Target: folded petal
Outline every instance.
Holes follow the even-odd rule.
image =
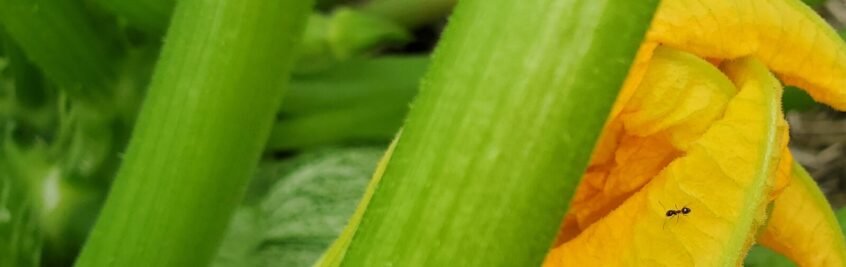
[[[611,112],[609,118],[613,118],[618,115],[639,86],[644,76],[655,49],[657,48],[658,44],[654,42],[644,42],[640,47],[633,62],[622,88],[619,93]]]
[[[705,58],[732,59],[747,56],[753,56],[761,60],[782,79],[785,83],[803,88],[816,100],[841,110],[846,110],[846,45],[834,30],[811,9],[799,0],[748,0],[744,1],[730,0],[674,0],[662,2],[647,36],[647,42],[654,42],[691,52]]]
[[[578,188],[559,236],[559,243],[570,239],[616,207],[655,176],[670,162],[680,156],[687,147],[702,135],[713,122],[722,116],[729,99],[736,93],[736,89],[729,79],[711,64],[689,53],[659,46],[648,65],[637,90],[633,90],[628,100],[617,100],[628,102],[620,110],[620,114],[607,124],[593,155],[591,163]]]
[[[626,132],[633,135],[642,136],[662,135],[678,150],[686,150],[688,145],[700,137],[713,121],[722,116],[729,99],[735,95],[737,90],[728,78],[711,64],[689,53],[665,47],[659,47],[649,65],[648,71],[637,90],[624,108],[619,117],[625,127]]]
[[[781,150],[777,141],[781,132],[777,129],[779,118],[781,86],[763,65],[752,59],[744,59],[727,63],[723,69],[741,90],[729,103],[724,116],[713,124],[706,132],[689,147],[687,154],[673,161],[653,179],[614,210],[590,226],[573,239],[552,250],[548,256],[544,266],[717,266],[738,265],[754,238],[754,231],[765,215],[769,178],[775,174]],[[681,210],[684,206],[690,209],[688,214],[667,216],[667,210]]]
[[[758,240],[764,245],[786,256],[801,266],[846,266],[846,243],[837,220],[830,205],[815,182],[799,164],[793,164],[791,182],[774,201],[769,220]]]

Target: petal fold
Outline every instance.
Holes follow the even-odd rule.
[[[746,56],[753,56],[763,61],[768,67],[779,75],[783,82],[803,88],[817,101],[827,104],[839,110],[846,111],[846,45],[841,38],[827,23],[805,4],[798,0],[674,0],[662,2],[647,35],[647,42],[654,42],[691,52],[705,58],[724,59],[734,59]]]
[[[791,182],[775,200],[768,222],[759,238],[761,244],[788,257],[800,266],[846,266],[846,243],[837,220],[830,205],[816,183],[800,165],[790,162],[793,166],[790,178]]]
[[[668,164],[682,154],[694,141],[700,137],[714,121],[721,117],[729,101],[737,92],[733,83],[713,65],[689,53],[665,47],[656,47],[636,90],[632,90],[627,99],[619,99],[615,105],[620,106],[620,113],[607,124],[595,150],[589,167],[576,192],[558,239],[559,243],[570,239],[615,208],[655,176]]]
[[[729,102],[724,115],[718,120],[698,139],[690,145],[685,155],[673,161],[645,186],[627,199],[618,207],[567,242],[552,250],[546,259],[545,266],[721,266],[738,265],[754,239],[753,233],[763,221],[772,176],[776,173],[781,150],[778,140],[781,133],[778,128],[781,86],[762,64],[753,59],[746,58],[726,63],[723,69],[740,90]],[[681,210],[684,206],[690,209],[689,214],[667,217],[666,210]]]

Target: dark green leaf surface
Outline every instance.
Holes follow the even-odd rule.
[[[843,233],[846,235],[846,208],[840,208],[835,214],[837,218]]]
[[[245,205],[238,209],[213,265],[218,267],[283,266],[312,266],[329,245],[340,233],[361,197],[379,158],[383,152],[383,147],[361,147],[357,148],[327,149],[315,152],[306,153],[286,162],[266,164],[261,167],[253,182],[265,185],[264,181],[279,180],[266,192],[251,190],[253,194],[265,194],[258,203]]]
[[[21,181],[13,178],[6,172],[0,172],[0,266],[34,267],[39,266],[41,255],[41,233],[38,224],[37,209],[31,193]]]
[[[150,33],[157,34],[162,34],[169,24],[171,14],[173,10],[176,0],[97,0],[97,2],[127,21],[131,25],[135,26]]]
[[[784,256],[765,247],[755,245],[749,252],[745,260],[744,266],[751,267],[792,267],[797,265]]]
[[[812,7],[815,8],[819,7],[827,1],[828,0],[802,0],[803,2]]]
[[[116,63],[120,54],[116,43],[109,35],[99,31],[96,24],[87,13],[81,1],[46,0],[0,0],[0,22],[8,35],[45,74],[50,79],[59,85],[75,99],[95,107],[108,110],[111,105],[112,93],[110,88],[114,85],[116,74]]]

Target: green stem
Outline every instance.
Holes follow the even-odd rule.
[[[231,215],[238,204],[267,139],[283,86],[287,81],[297,43],[312,1],[291,0],[230,1],[226,0],[180,0],[176,8],[166,41],[122,165],[98,220],[77,262],[77,266],[206,266],[213,255]]]
[[[573,191],[589,159],[593,146],[659,1],[602,0],[598,1],[546,0],[528,2],[513,0],[461,0],[436,51],[434,60],[406,121],[403,132],[341,264],[346,266],[536,266],[540,264],[553,241]]]
[[[292,77],[290,89],[284,97],[280,113],[286,116],[314,113],[332,109],[336,109],[365,104],[401,105],[406,106],[410,100],[417,92],[417,86],[429,62],[428,57],[418,56],[409,56],[405,57],[380,57],[372,59],[356,59],[346,62],[339,63],[329,69],[314,74],[296,75]]]
[[[274,126],[268,145],[269,150],[295,150],[329,144],[363,142],[388,142],[401,126],[411,100],[417,91],[417,85],[429,61],[427,57],[414,56],[412,57],[384,57],[373,59],[359,59],[341,63],[328,70],[314,74],[294,76],[280,110],[280,119]]]
[[[27,57],[43,70],[46,76],[59,85],[78,101],[97,107],[109,107],[111,102],[111,89],[116,78],[116,61],[119,51],[114,41],[109,39],[109,35],[98,32],[94,23],[86,14],[81,1],[47,0],[0,0],[0,22],[11,39],[23,49]]]
[[[167,28],[173,8],[175,4],[176,0],[98,0],[97,2],[125,19],[132,25],[136,26],[147,32],[155,34],[160,34]]]
[[[427,24],[446,17],[450,12],[455,4],[456,0],[371,0],[361,7],[362,11],[368,12],[382,16],[401,24],[409,28],[415,28],[419,26]]]
[[[325,145],[343,143],[370,142],[382,142],[387,143],[401,127],[409,101],[404,102],[382,103],[377,103],[367,106],[361,106],[327,111],[284,119],[275,124],[268,143],[267,149],[274,150],[292,150],[303,149]]]
[[[31,267],[41,266],[42,244],[42,226],[39,222],[41,203],[35,185],[40,184],[41,178],[33,173],[43,174],[46,170],[45,166],[35,165],[43,162],[37,153],[24,155],[8,138],[9,129],[4,125],[0,125],[0,242],[0,266],[8,266]],[[26,166],[31,163],[34,167]]]

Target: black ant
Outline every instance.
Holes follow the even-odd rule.
[[[677,210],[667,210],[666,215],[668,217],[670,217],[681,214],[682,215],[686,215],[690,213],[691,211],[692,210],[686,207],[681,208],[683,209]]]
[[[681,208],[683,209],[677,209],[675,210],[671,209],[666,211],[665,216],[668,218],[672,218],[673,216],[682,215],[686,216],[687,214],[691,213],[692,210],[685,205]],[[665,226],[666,222],[666,220],[664,224]],[[664,226],[661,227],[664,228]]]

